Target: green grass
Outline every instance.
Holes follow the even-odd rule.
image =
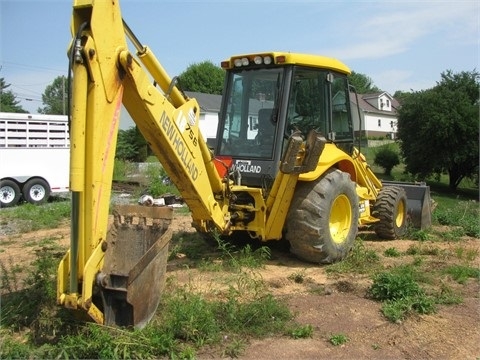
[[[114,161],[114,165],[113,180],[118,181],[125,181],[129,179],[132,175],[134,175],[136,167],[134,163],[127,161],[116,159]]]
[[[70,217],[71,209],[71,203],[67,200],[38,205],[33,205],[29,203],[25,203],[15,207],[6,209],[2,209],[2,224],[14,222],[16,227],[16,232],[26,232],[59,227],[62,223]]]
[[[480,208],[477,201],[467,200],[456,200],[447,195],[435,197],[438,204],[433,214],[433,220],[440,225],[452,226],[453,227],[450,231],[449,238],[452,240],[457,239],[465,235],[478,238],[480,237],[480,223],[478,219],[480,218]]]

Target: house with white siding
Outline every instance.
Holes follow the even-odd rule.
[[[200,108],[199,120],[200,124],[199,123],[200,130],[203,136],[206,140],[208,145],[213,146],[216,135],[219,115],[221,103],[222,95],[207,94],[198,92],[192,92],[186,91],[185,94],[190,98],[195,98],[199,104]]]
[[[350,99],[353,117],[354,127],[357,137],[359,134],[363,137],[384,137],[390,139],[396,139],[398,114],[399,105],[398,101],[386,92],[368,94],[358,94],[350,93]],[[357,103],[359,110],[357,112]]]

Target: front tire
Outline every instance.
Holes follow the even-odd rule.
[[[302,260],[315,263],[332,263],[344,259],[352,248],[358,231],[359,203],[354,184],[351,180],[349,174],[338,170],[331,170],[318,180],[311,182],[304,182],[298,184],[287,218],[285,238],[290,242],[291,247],[290,251]]]
[[[10,207],[15,206],[19,202],[21,195],[20,188],[17,183],[11,180],[0,180],[0,207],[4,208],[5,207]]]
[[[48,199],[50,195],[50,188],[47,182],[40,178],[31,179],[27,181],[23,187],[23,195],[24,199],[30,203],[35,205],[45,203]]]
[[[374,227],[375,232],[380,238],[393,240],[400,238],[405,235],[407,228],[407,198],[405,190],[403,188],[396,186],[386,186],[381,189],[373,207],[372,215],[381,220],[375,224]]]

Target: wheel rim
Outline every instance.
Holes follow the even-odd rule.
[[[7,204],[13,201],[15,197],[15,192],[13,188],[8,186],[5,186],[0,189],[1,199],[1,201],[5,204]]]
[[[345,241],[349,233],[352,220],[351,204],[348,198],[345,194],[341,194],[333,201],[330,213],[329,226],[332,239],[335,243],[339,244]]]
[[[29,192],[30,198],[36,201],[42,200],[45,196],[45,190],[43,186],[39,185],[36,185],[32,186]]]
[[[403,225],[404,221],[405,207],[405,203],[404,201],[400,201],[398,204],[396,211],[395,222],[395,223],[397,227],[401,227]]]

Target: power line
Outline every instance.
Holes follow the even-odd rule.
[[[29,93],[35,95],[39,96],[43,94],[37,91],[26,88],[24,88],[20,86],[13,84],[11,84],[12,88],[15,88],[11,90],[15,90],[18,89]],[[28,85],[28,84],[24,86],[39,86],[37,85]],[[46,82],[45,85],[50,84],[52,83],[50,82]]]
[[[25,97],[18,94],[14,94],[17,99],[21,99],[27,101],[38,102],[42,102],[42,100],[41,99],[37,99],[30,97]]]
[[[13,67],[23,68],[32,69],[37,69],[42,70],[46,72],[51,72],[64,74],[67,72],[64,68],[63,70],[45,67],[40,66],[23,64],[9,61],[2,60],[1,63],[12,66]]]

